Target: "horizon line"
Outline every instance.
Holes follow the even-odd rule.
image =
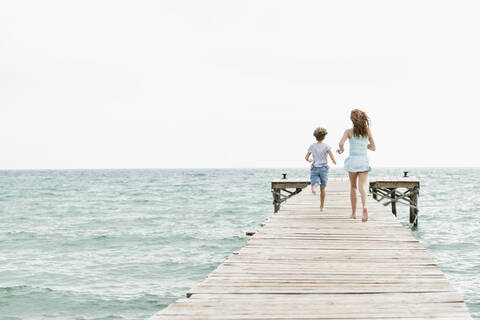
[[[252,169],[304,169],[309,170],[309,167],[109,167],[97,167],[93,168],[0,168],[0,171],[31,171],[66,170],[133,170],[210,170],[215,169],[213,170]],[[397,168],[410,169],[423,169],[444,168],[467,169],[480,169],[480,166],[377,166],[371,169],[373,172],[376,168],[379,169],[393,169]],[[330,169],[339,169],[343,170],[343,167],[330,167]]]

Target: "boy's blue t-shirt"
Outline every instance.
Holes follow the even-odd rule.
[[[327,164],[327,156],[328,152],[331,148],[330,146],[325,143],[321,142],[323,143],[315,143],[311,145],[308,149],[308,152],[312,154],[313,161],[312,162],[312,167],[319,167],[326,166]]]

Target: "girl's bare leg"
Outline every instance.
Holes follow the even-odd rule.
[[[325,197],[326,196],[325,187],[320,187],[320,196],[321,202],[320,207],[320,211],[323,211],[324,207]]]
[[[366,222],[368,219],[368,211],[366,206],[367,192],[368,175],[368,171],[366,172],[361,172],[358,174],[359,186],[359,192],[360,190],[362,204],[363,212],[362,222]]]
[[[349,172],[350,186],[350,195],[351,205],[352,211],[351,218],[356,219],[356,215],[357,197],[356,195],[357,191],[357,179],[358,173],[354,172]]]

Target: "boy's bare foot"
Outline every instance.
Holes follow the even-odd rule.
[[[352,213],[350,217],[352,219],[356,219],[356,214],[354,214]]]
[[[363,211],[362,222],[366,222],[368,219],[368,213],[367,208],[363,208]]]
[[[320,212],[323,212],[324,210],[324,208],[322,207],[320,207]]]

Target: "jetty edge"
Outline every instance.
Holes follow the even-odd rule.
[[[365,223],[350,219],[349,187],[347,181],[330,179],[327,189],[325,212],[319,212],[319,197],[306,190],[291,196],[276,213],[270,216],[238,252],[233,253],[201,282],[188,291],[187,298],[180,299],[152,316],[150,320],[181,319],[252,319],[457,319],[472,319],[460,294],[453,288],[428,252],[396,218],[389,210],[371,197],[368,198],[369,220]]]

